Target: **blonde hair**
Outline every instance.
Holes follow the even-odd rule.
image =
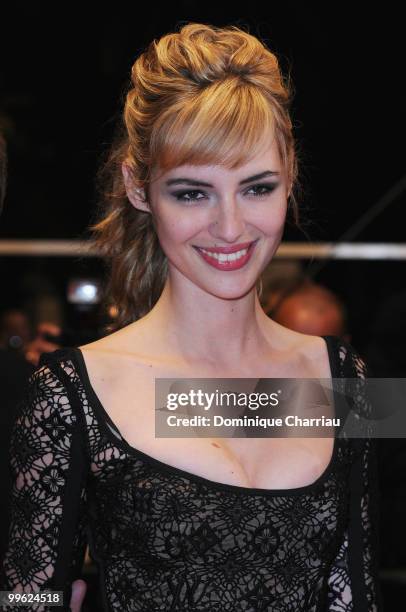
[[[248,161],[258,150],[258,145],[264,142],[264,135],[274,134],[289,189],[289,204],[295,224],[299,223],[298,206],[294,191],[298,183],[298,167],[289,109],[292,95],[291,83],[281,73],[277,57],[259,39],[236,26],[218,27],[197,23],[187,23],[177,31],[152,41],[136,60],[132,68],[131,85],[126,96],[121,132],[98,176],[104,188],[102,201],[102,218],[88,228],[93,232],[91,240],[98,251],[109,260],[109,275],[106,291],[106,300],[116,307],[117,315],[114,322],[105,329],[112,332],[146,315],[159,299],[167,276],[167,259],[161,248],[155,231],[153,215],[133,207],[128,200],[122,174],[123,161],[129,167],[135,187],[143,189],[148,201],[152,169],[159,166],[163,172],[184,164],[221,164],[231,169]]]

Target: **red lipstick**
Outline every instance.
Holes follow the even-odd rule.
[[[194,247],[205,261],[213,267],[225,271],[230,271],[242,268],[250,259],[258,239],[252,242],[242,243],[227,247],[204,247],[204,251],[200,247],[194,246]],[[236,259],[228,260],[220,257],[220,259],[203,251],[223,255],[236,253],[247,248],[247,252]]]

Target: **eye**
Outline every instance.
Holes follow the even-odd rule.
[[[202,198],[192,197],[196,194],[202,194],[203,192],[198,190],[194,190],[192,191],[184,191],[174,192],[172,195],[179,201],[189,202],[190,201],[195,201],[200,200],[205,198]]]
[[[206,194],[202,191],[198,190],[191,190],[187,191],[178,191],[170,194],[175,197],[177,201],[186,202],[196,202],[205,199]],[[252,186],[248,191],[255,190],[254,197],[264,197],[276,189],[279,183],[264,183]],[[197,194],[202,194],[202,197],[196,197]]]
[[[254,194],[253,193],[254,197],[263,197],[275,190],[278,185],[278,183],[270,183],[266,184],[260,184],[252,186],[249,191],[253,189],[255,190],[259,189],[260,190],[264,190],[259,192],[257,190]]]

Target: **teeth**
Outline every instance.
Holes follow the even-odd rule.
[[[202,251],[207,255],[214,258],[220,262],[234,261],[239,259],[247,254],[248,250],[249,249],[244,249],[231,254],[215,253],[209,252],[203,249],[199,249]]]

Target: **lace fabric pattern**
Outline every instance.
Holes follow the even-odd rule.
[[[119,612],[193,611],[198,612],[320,612],[381,612],[376,564],[376,508],[371,440],[336,440],[332,460],[324,475],[311,485],[284,491],[245,488],[217,483],[173,468],[129,446],[111,421],[105,418],[93,396],[75,348],[67,348],[44,354],[40,366],[30,378],[29,393],[22,405],[13,429],[10,450],[10,465],[13,474],[12,515],[7,552],[3,561],[0,582],[1,589],[28,592],[50,589],[64,591],[64,610],[69,610],[72,580],[80,576],[86,543],[98,567],[104,611]],[[364,365],[350,345],[340,342],[333,351],[337,366],[335,376],[348,376],[350,366],[356,377],[365,374]],[[43,603],[31,609],[47,612]]]

